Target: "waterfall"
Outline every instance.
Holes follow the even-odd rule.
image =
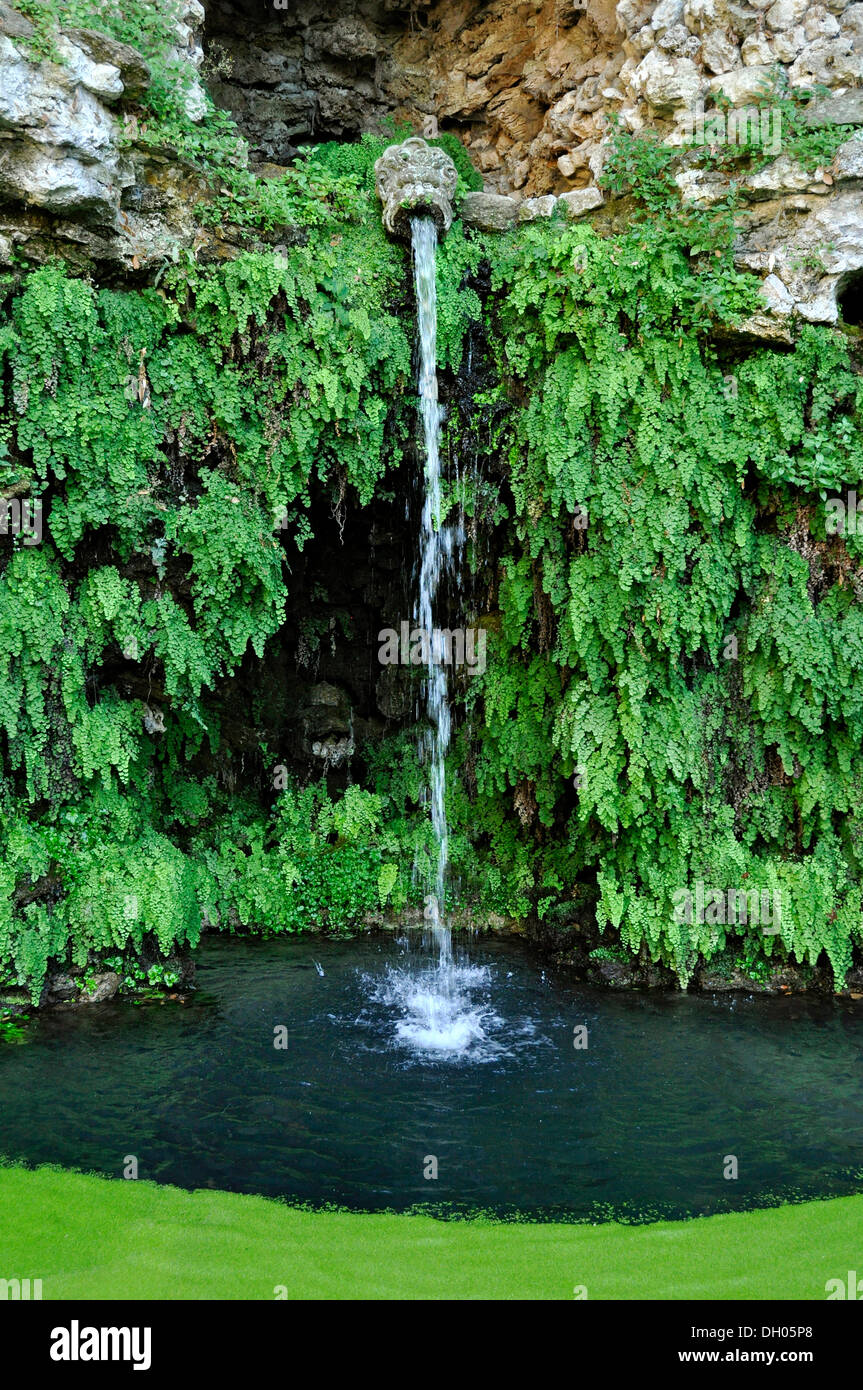
[[[446,654],[434,617],[441,583],[451,564],[458,537],[454,527],[442,525],[440,443],[441,416],[436,369],[436,255],[438,232],[433,218],[418,213],[410,219],[419,339],[418,393],[424,455],[424,491],[420,541],[419,590],[416,620],[423,637],[425,668],[422,690],[425,725],[418,750],[429,770],[429,793],[437,858],[428,877],[425,916],[431,931],[434,960],[409,969],[388,968],[384,982],[370,981],[374,997],[401,1010],[396,1029],[397,1040],[421,1056],[474,1056],[486,1039],[486,1029],[500,1022],[485,1003],[472,1000],[472,992],[488,985],[488,970],[455,960],[446,910],[446,884],[448,853],[445,762],[452,732]]]
[[[446,975],[452,965],[452,943],[445,910],[448,843],[445,760],[450,739],[451,721],[447,673],[442,650],[435,640],[434,608],[440,582],[449,558],[446,529],[441,525],[440,438],[441,412],[438,402],[436,359],[437,308],[436,303],[436,265],[437,229],[431,217],[418,215],[411,220],[413,262],[418,322],[419,350],[418,389],[425,459],[425,485],[421,527],[418,623],[428,645],[428,663],[423,689],[428,725],[423,735],[423,748],[430,771],[431,814],[437,849],[437,860],[425,911],[433,933],[441,974]]]
[[[422,638],[424,671],[420,714],[424,725],[417,750],[428,771],[428,789],[435,848],[432,867],[426,876],[424,958],[401,967],[388,965],[383,979],[367,978],[371,998],[400,1012],[395,1031],[396,1041],[419,1057],[486,1059],[497,1053],[488,1038],[501,1024],[485,998],[473,996],[489,986],[489,969],[456,958],[447,913],[448,828],[446,810],[446,758],[452,734],[448,666],[453,658],[451,632],[434,625],[442,588],[463,540],[463,526],[443,525],[440,444],[442,413],[438,400],[436,360],[437,319],[436,260],[438,236],[448,229],[457,175],[447,155],[416,138],[390,148],[376,163],[377,188],[384,204],[384,224],[390,232],[404,237],[410,231],[419,341],[418,398],[423,458],[424,486],[419,548],[419,578],[415,624]]]

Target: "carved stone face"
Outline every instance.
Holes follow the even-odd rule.
[[[449,229],[452,219],[451,201],[456,189],[457,171],[451,159],[442,149],[430,146],[421,137],[412,137],[401,144],[388,147],[375,164],[377,192],[384,206],[383,221],[386,228],[392,235],[405,240],[410,239],[410,221],[413,214],[425,213],[434,219],[440,237]]]

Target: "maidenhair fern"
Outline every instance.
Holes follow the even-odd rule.
[[[555,220],[492,239],[455,224],[439,251],[440,369],[451,376],[463,366],[469,329],[494,360],[472,409],[484,425],[471,436],[483,469],[469,497],[463,474],[446,494],[486,536],[487,668],[463,686],[447,787],[453,898],[481,911],[595,923],[621,947],[669,964],[686,983],[698,963],[741,941],[747,960],[827,958],[840,979],[860,938],[863,667],[859,536],[829,531],[827,506],[863,481],[860,371],[839,331],[805,326],[791,351],[720,352],[711,339],[761,307],[757,281],[733,267],[733,205],[716,216],[681,208],[664,152],[622,145],[608,177],[633,191],[637,212],[621,235]],[[241,163],[225,183],[237,222],[265,227],[291,218],[303,226],[285,250],[249,250],[220,266],[178,262],[154,289],[99,289],[54,263],[4,280],[0,341],[0,492],[42,500],[42,543],[5,536],[0,567],[0,958],[38,998],[48,963],[153,942],[164,952],[196,940],[203,924],[246,930],[348,929],[421,897],[410,869],[432,865],[435,851],[413,731],[404,729],[361,750],[367,782],[333,798],[323,783],[228,791],[211,770],[221,745],[219,690],[241,663],[263,661],[291,600],[291,567],[312,533],[315,494],[367,505],[388,488],[415,427],[408,264],[382,233],[370,173],[382,143],[369,137],[349,149],[323,146],[264,192]],[[723,912],[681,913],[681,895],[735,891],[782,905],[778,920],[739,922]],[[455,408],[446,423],[445,455],[457,455],[466,425]]]

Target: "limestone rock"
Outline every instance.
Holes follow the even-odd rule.
[[[360,17],[354,16],[345,16],[337,20],[331,29],[325,31],[319,40],[320,47],[326,52],[355,62],[374,57],[378,49],[378,43],[374,34]]]
[[[683,24],[678,24],[671,28],[657,40],[657,48],[661,51],[678,57],[697,58],[701,51],[701,43],[698,37],[691,34]]]
[[[742,38],[754,32],[759,27],[759,18],[753,6],[731,0],[686,0],[684,12],[684,22],[692,32],[703,36],[720,31],[726,31]]]
[[[806,37],[803,26],[798,26],[792,30],[782,32],[774,35],[770,46],[776,58],[783,63],[791,64],[806,45]]]
[[[818,205],[801,231],[798,244],[806,244],[806,249],[819,250],[826,269],[832,275],[837,276],[863,268],[863,203],[857,189],[840,189],[829,199]]]
[[[96,64],[112,66],[118,70],[121,79],[123,95],[132,100],[139,98],[150,85],[151,77],[149,66],[141,54],[133,47],[91,29],[70,29],[65,31],[67,37]]]
[[[838,318],[838,307],[836,301],[835,285],[828,282],[825,288],[819,293],[812,296],[806,300],[798,301],[796,308],[799,315],[805,320],[812,323],[834,324]]]
[[[0,146],[0,192],[25,204],[55,213],[114,213],[122,183],[118,170],[105,165],[87,162],[72,156],[63,156],[37,146],[14,143]],[[126,181],[132,182],[130,174]]]
[[[745,179],[743,187],[747,196],[751,198],[773,198],[779,193],[798,193],[808,190],[813,181],[813,175],[801,165],[786,155],[781,156]]]
[[[175,60],[191,69],[193,74],[186,90],[184,104],[187,116],[194,121],[202,120],[209,108],[208,100],[198,76],[204,57],[199,31],[204,24],[205,10],[199,0],[181,0],[175,30],[177,37],[177,46],[171,53]]]
[[[80,980],[68,971],[55,969],[49,970],[43,995],[43,1002],[50,1004],[60,1004],[78,1000],[80,993]]]
[[[806,40],[810,42],[819,39],[833,39],[840,33],[840,25],[836,17],[830,14],[823,5],[818,5],[808,10],[803,25]]]
[[[829,86],[847,82],[854,83],[863,79],[863,55],[854,52],[853,39],[849,36],[841,36],[835,40],[819,39],[805,46],[789,69],[788,78],[792,86],[811,87],[817,85]]]
[[[547,195],[539,197],[526,199],[518,207],[518,222],[529,222],[550,216],[554,213],[558,200],[555,195]]]
[[[739,64],[741,57],[741,50],[731,40],[725,30],[712,30],[705,36],[701,46],[701,54],[703,63],[710,72],[717,75],[730,71]]]
[[[859,42],[863,37],[863,3],[855,3],[847,7],[842,13],[839,22],[840,32],[850,34]]]
[[[633,33],[640,29],[648,22],[655,7],[651,0],[619,0],[616,9],[616,15],[619,26],[626,33]]]
[[[668,31],[682,24],[684,11],[684,0],[661,0],[654,10],[650,20],[651,26],[658,39]]]
[[[731,184],[728,178],[720,173],[694,168],[682,171],[676,177],[676,183],[680,189],[683,202],[690,202],[699,207],[708,207],[720,201],[729,194]]]
[[[116,123],[82,78],[99,87],[108,81],[104,73],[115,73],[117,91],[123,91],[118,69],[92,64],[83,52],[66,40],[67,48],[81,59],[68,69],[54,64],[30,62],[6,36],[0,35],[0,130],[9,133],[0,146],[0,192],[22,202],[56,212],[110,210],[117,206],[122,187],[133,180],[118,152]]]
[[[705,90],[706,84],[700,70],[690,58],[667,58],[656,50],[651,50],[634,71],[630,80],[630,86],[637,95],[643,97],[656,112],[671,112],[680,107],[692,107]]]
[[[604,196],[596,186],[589,186],[583,189],[573,190],[560,195],[559,201],[567,216],[572,219],[578,218],[602,205]]]
[[[500,232],[508,230],[516,221],[519,205],[514,198],[489,192],[474,191],[465,194],[459,209],[461,218],[464,224],[485,231]]]
[[[350,695],[343,689],[328,682],[320,682],[308,691],[307,699],[300,709],[298,719],[299,747],[304,757],[317,760],[326,767],[337,767],[349,762],[355,750],[355,743],[352,728]]]
[[[63,34],[55,38],[55,46],[60,57],[63,71],[63,86],[81,85],[105,103],[116,101],[123,93],[123,85],[119,68],[113,64],[92,61],[85,51]]]
[[[774,61],[776,56],[770,40],[762,31],[747,37],[744,41],[740,51],[744,66],[768,66]]]
[[[766,65],[750,65],[715,78],[709,83],[711,92],[715,94],[723,92],[733,106],[743,106],[763,99],[765,91],[769,88],[773,78],[773,67]]]
[[[832,168],[835,178],[839,181],[863,179],[863,135],[858,134],[854,136],[840,147],[834,158]]]
[[[733,329],[723,329],[719,335],[735,342],[755,346],[763,346],[792,345],[795,339],[794,332],[788,317],[778,317],[769,312],[753,314],[738,322]]]
[[[114,124],[110,115],[87,89],[79,91],[75,71],[53,64],[32,62],[6,37],[0,34],[0,127],[48,146],[74,149],[94,160],[102,157],[112,144]],[[119,91],[119,72],[115,69]]]
[[[776,31],[791,29],[804,19],[809,5],[809,0],[776,0],[766,12],[765,19],[770,29]]]
[[[782,281],[774,274],[769,274],[763,283],[763,291],[770,312],[781,317],[788,317],[794,310],[794,298]]]
[[[11,39],[31,37],[35,32],[34,27],[30,20],[3,0],[0,0],[0,33],[4,34]]]
[[[120,982],[120,976],[114,971],[105,971],[93,977],[89,987],[84,988],[80,997],[80,1002],[90,1004],[98,1004],[107,1002],[116,996],[119,990]]]
[[[837,92],[812,102],[806,111],[806,124],[815,127],[820,127],[832,124],[843,125],[863,125],[863,90],[850,90],[852,91]]]
[[[833,323],[837,317],[836,295],[843,278],[863,268],[863,203],[856,188],[847,187],[832,190],[831,196],[817,199],[794,197],[754,204],[735,251],[735,261],[740,267],[777,273],[793,296],[796,314],[811,322]],[[784,215],[786,208],[793,211],[791,217]]]
[[[653,48],[656,37],[652,25],[646,25],[623,41],[623,50],[626,56],[637,61]]]
[[[549,110],[547,114],[547,128],[554,137],[568,142],[574,136],[574,126],[578,118],[577,97],[577,92],[573,90],[564,94]]]

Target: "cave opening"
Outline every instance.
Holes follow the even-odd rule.
[[[417,41],[410,0],[369,0],[358,5],[350,0],[327,0],[315,5],[300,3],[279,10],[261,0],[252,9],[238,0],[212,0],[208,3],[204,37],[207,85],[217,105],[231,112],[258,160],[287,166],[304,146],[331,141],[354,142],[366,131],[381,132],[388,117],[417,126],[432,112],[428,74],[420,63],[406,80],[403,62],[395,62],[394,49],[405,42]]]
[[[849,275],[839,287],[837,294],[837,303],[841,320],[846,325],[856,327],[863,325],[863,269]]]

